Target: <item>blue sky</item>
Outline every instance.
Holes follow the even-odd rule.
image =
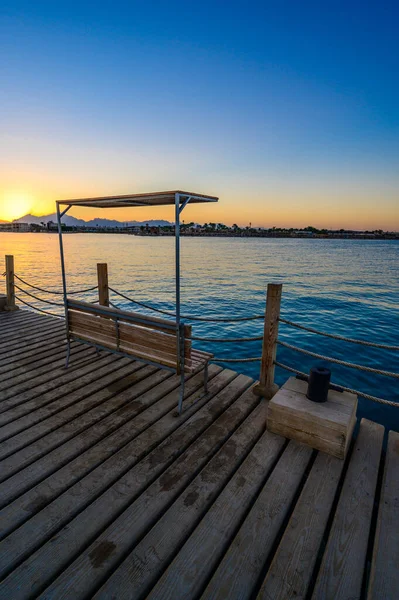
[[[0,218],[10,213],[10,202],[16,202],[15,209],[27,205],[38,214],[48,210],[54,198],[171,188],[185,188],[220,195],[221,203],[210,217],[193,207],[188,218],[265,225],[300,225],[399,228],[399,8],[399,4],[370,2],[200,2],[67,2],[2,2],[0,14],[1,87]],[[18,194],[27,203],[17,202]]]

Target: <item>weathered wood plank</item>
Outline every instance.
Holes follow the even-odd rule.
[[[381,453],[384,429],[381,425],[362,419],[359,434],[349,464],[340,498],[318,575],[312,598],[320,600],[336,600],[360,597],[375,492]]]
[[[234,373],[224,370],[210,382],[208,397],[202,397],[197,391],[184,402],[190,407],[177,419],[172,411],[156,422],[152,426],[128,443],[120,450],[78,482],[0,543],[0,576],[2,576],[34,551],[89,504],[102,492],[115,482],[141,459],[154,449],[164,440],[172,447],[170,460],[182,453],[186,447],[182,444],[182,431],[190,432],[192,437],[197,437],[200,423],[205,429],[209,424],[204,418],[204,412],[209,415],[210,422],[236,398],[231,398],[232,389],[225,383],[233,376],[232,385],[240,387],[244,380],[251,382],[249,378],[242,376],[235,377]],[[152,460],[153,468],[158,454],[163,461],[167,452],[164,446],[154,453]],[[10,577],[20,580],[18,568]],[[175,436],[170,435],[179,427],[183,429]],[[192,386],[198,376],[194,376],[190,381]],[[173,394],[175,401],[179,393],[177,389]],[[200,415],[196,414],[206,404]]]
[[[283,448],[285,443],[284,438],[266,431],[257,443],[196,528],[168,568],[148,596],[153,599],[167,598],[175,600],[196,597],[209,579],[227,548],[231,540],[250,506],[253,499],[262,487],[280,452]]]
[[[142,364],[131,360],[129,364],[123,365],[117,364],[106,370],[96,372],[94,389],[94,393],[90,394],[93,389],[92,385],[84,390],[78,390],[78,396],[75,394],[72,399],[68,394],[61,399],[57,399],[58,404],[52,403],[43,404],[30,410],[27,410],[28,403],[18,406],[7,412],[0,414],[1,424],[7,424],[17,420],[21,423],[21,418],[25,417],[29,419],[28,415],[32,415],[33,419],[33,423],[28,422],[28,427],[31,427],[29,434],[34,428],[37,433],[41,429],[44,435],[53,430],[55,424],[60,424],[67,421],[74,416],[83,414],[104,398],[110,397],[119,390],[121,391],[136,381],[141,378],[141,372],[139,376],[134,373],[143,368]],[[84,397],[84,403],[76,402],[76,398],[80,399]],[[99,388],[98,379],[103,386]]]
[[[62,330],[59,325],[53,324],[45,328],[39,328],[39,330],[32,333],[32,334],[29,338],[21,336],[21,337],[16,336],[11,340],[7,343],[1,345],[0,350],[0,355],[7,354],[10,352],[22,349],[29,345],[40,341],[45,343],[45,341],[51,333],[60,333]]]
[[[21,367],[10,375],[10,377],[0,377],[0,402],[4,397],[3,392],[6,398],[10,396],[13,390],[18,386],[18,392],[24,389],[20,386],[25,382],[30,382],[40,376],[52,372],[54,377],[58,375],[60,369],[65,367],[65,355],[66,349],[61,346],[60,350],[53,351],[52,355],[36,362],[33,368],[33,374],[31,369],[25,367]],[[93,354],[88,352],[88,348],[80,344],[75,343],[71,349],[71,365],[76,365],[76,362],[81,362]],[[29,389],[30,383],[26,389]]]
[[[393,600],[399,596],[399,468],[399,432],[390,431],[389,433],[384,475],[380,500],[377,524],[368,593],[367,600]]]
[[[145,315],[144,314],[131,311],[127,311],[106,307],[101,307],[102,312],[111,318],[117,316],[120,321],[132,322],[131,319],[132,317],[140,319],[142,327],[148,327],[152,329],[157,329],[166,331],[170,331],[169,326],[176,324],[172,319],[168,320],[163,318]],[[93,310],[93,305],[87,302],[74,300],[69,298],[68,302],[71,310],[80,311],[90,314],[96,314]],[[191,326],[185,324],[185,335],[187,338],[191,337]]]
[[[268,557],[271,549],[290,507],[310,459],[312,455],[312,449],[291,440],[270,476],[255,503],[237,534],[203,594],[203,599],[230,598],[245,599],[250,598],[262,572],[262,568]]]
[[[115,356],[111,356],[104,353],[97,357],[94,349],[90,349],[90,354],[87,359],[87,363],[83,365],[77,364],[75,368],[72,361],[71,367],[66,370],[62,370],[58,377],[50,379],[46,376],[42,376],[41,381],[35,382],[36,385],[9,398],[4,400],[0,404],[0,413],[22,404],[27,404],[30,400],[31,404],[27,407],[37,408],[46,403],[50,399],[55,399],[74,389],[81,387],[79,377],[87,374],[105,364],[113,363],[117,364],[120,359]],[[52,395],[46,395],[52,393]]]
[[[52,432],[47,434],[35,442],[25,447],[0,463],[0,467],[9,478],[7,482],[7,489],[0,488],[0,506],[7,504],[18,496],[22,496],[0,512],[0,518],[4,535],[14,529],[35,512],[32,507],[38,509],[51,500],[52,496],[45,496],[42,487],[38,484],[60,468],[65,467],[59,481],[52,480],[53,498],[75,481],[68,471],[68,467],[76,478],[85,475],[89,467],[95,468],[101,461],[101,446],[97,448],[97,460],[90,464],[87,456],[77,459],[81,454],[129,422],[136,435],[152,422],[142,424],[142,429],[134,427],[134,419],[147,408],[157,402],[178,385],[180,381],[173,381],[173,377],[162,369],[158,371],[98,405],[76,419],[69,421]],[[105,398],[106,389],[100,393],[100,401]],[[143,373],[147,372],[153,367],[145,367]],[[75,462],[67,467],[68,463],[75,459]]]
[[[17,375],[22,372],[22,367],[25,371],[34,370],[36,366],[39,366],[50,360],[53,356],[59,352],[63,352],[65,359],[66,347],[63,338],[60,337],[55,343],[46,344],[41,350],[29,352],[16,358],[13,362],[7,365],[0,364],[0,380],[4,381]]]
[[[11,313],[14,314],[18,314],[22,312],[22,315],[18,321],[13,320],[11,323],[7,322],[0,322],[0,330],[2,335],[2,339],[8,339],[18,333],[23,329],[27,329],[31,328],[37,324],[40,323],[43,327],[50,324],[48,318],[44,317],[43,320],[38,320],[34,314],[30,313],[23,313],[22,311],[18,311],[18,313]],[[51,321],[52,324],[55,321]]]
[[[22,366],[30,367],[28,366],[36,360],[51,356],[54,350],[57,350],[64,347],[65,338],[61,335],[53,339],[55,340],[36,350],[29,350],[7,361],[3,359],[0,363],[0,377],[2,378],[10,373],[12,374],[14,370]]]
[[[90,539],[117,515],[123,507],[128,507],[122,515],[108,527],[94,543],[78,557],[75,563],[45,592],[44,597],[54,597],[61,598],[71,594],[76,598],[82,598],[92,594],[104,578],[120,560],[129,549],[156,521],[170,503],[184,490],[184,495],[178,501],[181,511],[176,507],[172,509],[180,526],[169,530],[169,553],[173,549],[178,533],[182,528],[184,510],[194,516],[195,510],[189,503],[195,493],[194,488],[204,495],[204,501],[210,503],[210,494],[217,495],[217,488],[223,485],[223,478],[227,477],[226,473],[233,471],[255,442],[264,428],[265,413],[256,412],[255,418],[249,418],[227,442],[223,444],[230,435],[243,421],[257,403],[251,390],[238,399],[199,437],[188,448],[160,477],[131,504],[135,496],[134,478],[130,478],[130,486],[124,485],[125,494],[112,494],[111,510],[107,513],[99,508],[106,505],[104,497],[74,521],[73,528],[86,533],[79,539],[71,534],[69,525],[67,538],[62,537],[62,531],[57,535],[56,548],[58,556],[69,562],[85,544],[85,538]],[[99,554],[104,544],[113,545],[113,552],[100,563],[92,558]],[[188,488],[183,490],[205,465],[205,469]],[[156,469],[158,473],[164,464],[157,461]],[[97,520],[92,518],[93,511],[100,516]],[[202,487],[202,482],[208,482],[208,490]],[[137,597],[133,587],[130,595]],[[154,526],[158,531],[161,521]],[[50,579],[51,566],[47,571]],[[146,476],[151,473],[151,465]],[[120,492],[123,487],[119,484]],[[59,545],[61,554],[58,554]]]
[[[30,341],[16,349],[12,351],[6,353],[1,356],[1,365],[11,364],[21,356],[26,355],[27,352],[34,352],[37,350],[41,350],[45,347],[47,343],[52,343],[56,340],[61,340],[65,339],[65,333],[56,331],[55,332],[47,335],[45,343],[41,340],[32,342]]]
[[[116,363],[108,359],[111,357],[106,357],[99,361],[99,368],[80,377],[81,387],[70,394],[65,395],[43,405],[39,408],[7,424],[0,428],[0,438],[2,441],[0,448],[0,458],[4,458],[12,453],[43,435],[43,430],[51,431],[50,423],[40,423],[69,406],[102,389],[103,385],[112,384],[118,377]],[[127,359],[126,362],[119,361],[119,367],[126,367],[129,363]],[[79,410],[84,411],[84,405],[81,405]]]
[[[275,600],[304,599],[306,594],[332,505],[344,463],[342,460],[323,453],[318,453],[317,457],[282,538],[262,586],[258,595],[258,600]]]

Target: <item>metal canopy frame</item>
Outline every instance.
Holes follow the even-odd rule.
[[[184,378],[184,356],[182,365],[182,358],[181,349],[184,344],[184,328],[181,321],[181,287],[180,274],[181,270],[180,261],[180,215],[189,203],[202,203],[217,202],[219,198],[212,196],[205,196],[200,194],[178,191],[160,192],[148,194],[138,194],[69,200],[57,200],[56,203],[62,277],[63,292],[67,337],[69,333],[67,287],[62,230],[62,218],[74,206],[80,206],[100,208],[110,208],[154,206],[163,206],[174,205],[175,209],[175,292],[176,314],[177,363]],[[61,206],[66,206],[62,211]]]

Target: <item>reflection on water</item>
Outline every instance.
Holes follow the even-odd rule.
[[[182,238],[182,312],[198,315],[242,316],[264,312],[266,287],[268,282],[283,282],[282,314],[285,318],[326,331],[398,346],[399,300],[399,243],[394,241],[333,240]],[[160,308],[174,309],[174,239],[120,235],[75,234],[64,236],[68,282],[71,290],[96,285],[96,262],[108,262],[110,285],[139,300],[149,302]],[[0,255],[14,254],[16,273],[44,288],[61,288],[58,241],[56,234],[4,234],[0,235]],[[399,372],[399,354],[316,336],[282,325],[280,329],[281,338],[296,345],[349,361]],[[334,381],[388,399],[398,399],[398,380],[331,365]],[[231,324],[198,323],[194,325],[195,335],[207,337],[241,337],[259,335],[263,329],[260,320],[245,323]],[[262,344],[254,342],[249,344],[197,344],[219,356],[236,357],[260,356]],[[360,400],[361,414],[399,430],[399,411]],[[307,372],[315,360],[279,347],[278,360]],[[257,379],[259,372],[258,363],[247,363],[233,367]],[[277,369],[277,379],[280,384],[286,379],[287,373]],[[128,302],[112,299],[124,308],[129,308]],[[96,299],[94,294],[88,294],[86,300]]]

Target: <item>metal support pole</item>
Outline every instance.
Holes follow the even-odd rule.
[[[209,361],[206,361],[205,367],[204,370],[204,391],[206,395],[208,392],[208,386],[209,368]]]
[[[67,293],[66,275],[65,268],[64,252],[63,245],[62,230],[61,219],[60,206],[57,201],[57,219],[59,239],[60,253],[61,269],[63,290],[63,294],[65,315],[65,320],[67,343],[67,348],[66,369],[69,363],[70,349],[69,323],[68,316]]]
[[[180,415],[182,411],[183,401],[184,401],[185,385],[184,355],[185,351],[185,342],[184,327],[184,323],[179,327],[180,333],[180,337],[181,343],[180,347],[181,351],[180,362],[180,391],[178,407],[178,414]]]
[[[180,332],[180,301],[181,303],[180,296],[180,196],[177,192],[175,195],[175,283],[176,305],[176,332],[177,346],[176,350],[177,362],[177,373],[181,373],[181,360],[180,351],[181,347]]]

